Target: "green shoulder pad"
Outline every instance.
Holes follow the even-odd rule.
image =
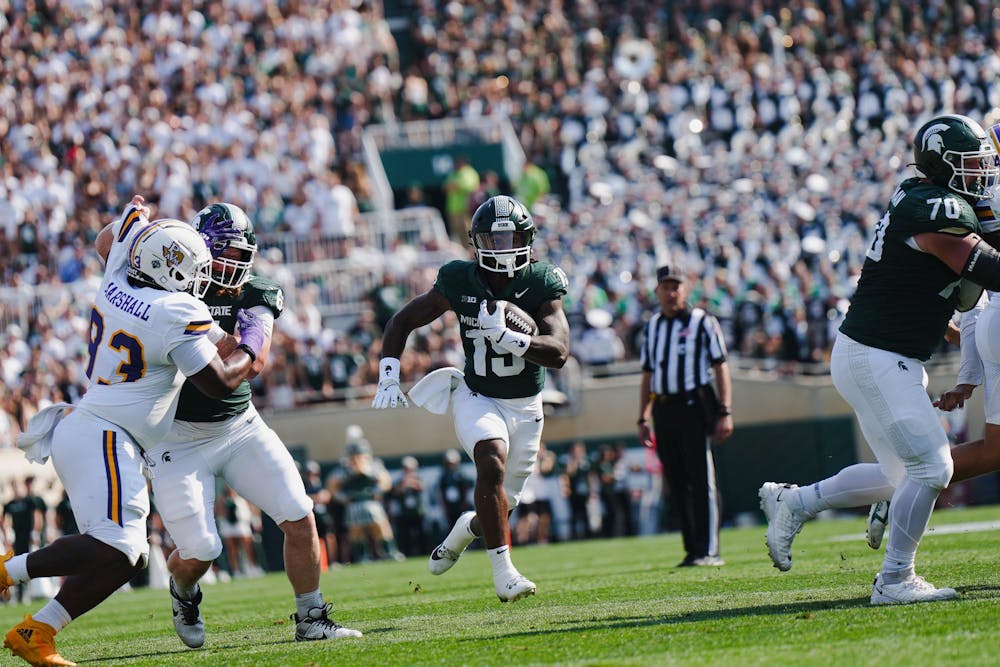
[[[268,307],[276,320],[284,310],[284,294],[282,288],[271,279],[256,275],[252,275],[248,281],[243,287],[237,303],[239,308],[249,308],[260,305]]]
[[[972,205],[962,197],[947,189],[935,185],[917,182],[912,179],[903,183],[894,195],[891,210],[891,231],[907,237],[926,232],[938,232],[963,236],[972,233],[982,233],[978,217]]]

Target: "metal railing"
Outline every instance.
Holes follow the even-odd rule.
[[[384,262],[359,260],[351,257],[350,245],[370,248],[375,254],[389,254],[399,242],[418,249],[416,264],[420,268],[442,264],[461,256],[452,249],[444,222],[439,211],[431,207],[415,207],[391,212],[362,214],[357,222],[357,235],[349,244],[343,239],[318,234],[298,236],[287,233],[263,233],[257,236],[261,254],[256,270],[281,282],[291,305],[297,304],[297,291],[311,284],[319,287],[317,307],[324,316],[349,316],[358,314],[364,305],[367,293],[382,282],[386,267]],[[38,315],[55,304],[68,304],[75,313],[86,314],[92,304],[93,288],[79,282],[64,284],[24,285],[16,287],[0,286],[0,332],[5,332],[16,323],[25,332]]]
[[[423,148],[444,146],[457,143],[498,143],[504,140],[504,125],[510,126],[510,121],[506,117],[494,115],[473,119],[453,118],[370,125],[365,128],[365,135],[371,139],[378,150],[401,148]]]
[[[389,252],[398,241],[417,247],[442,247],[448,243],[448,233],[440,211],[432,207],[414,207],[382,213],[377,212],[361,214],[356,222],[356,233],[349,244],[343,239],[318,234],[298,235],[271,232],[258,234],[258,247],[265,257],[270,257],[269,250],[278,249],[281,263],[293,265],[346,257],[350,245],[371,248],[379,252]]]
[[[504,167],[507,177],[513,182],[521,176],[526,160],[524,150],[508,117],[499,114],[475,119],[453,118],[368,125],[362,133],[362,152],[373,190],[373,198],[379,211],[390,211],[393,205],[393,191],[380,156],[380,151],[387,149],[442,147],[458,143],[500,143],[502,147]]]

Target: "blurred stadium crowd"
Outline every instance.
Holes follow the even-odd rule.
[[[530,163],[543,169],[550,184],[528,192],[540,228],[535,253],[563,267],[572,280],[566,307],[574,327],[574,354],[585,367],[635,357],[634,335],[652,304],[652,278],[658,263],[675,262],[689,272],[694,299],[719,315],[734,353],[773,369],[821,368],[863,260],[866,236],[907,164],[912,127],[930,113],[955,112],[978,118],[1000,103],[1000,14],[990,1],[959,3],[861,0],[562,3],[554,0],[487,1],[251,0],[201,1],[0,0],[0,298],[1,446],[7,444],[39,406],[80,395],[88,332],[83,312],[102,271],[91,246],[96,234],[136,192],[148,197],[158,215],[189,219],[207,200],[227,200],[246,208],[264,239],[303,237],[321,260],[331,256],[371,259],[363,213],[374,205],[361,158],[361,130],[370,123],[501,114],[511,120]],[[348,326],[323,320],[320,290],[287,281],[289,310],[279,321],[270,366],[256,387],[262,407],[282,408],[348,395],[365,396],[375,377],[381,328],[392,309],[431,284],[436,270],[406,262],[424,248],[402,248],[386,261],[385,279]],[[437,366],[460,363],[458,330],[445,321],[422,331],[403,367],[404,380]],[[260,269],[282,280],[281,256],[262,252]],[[480,189],[499,186],[483,173]]]

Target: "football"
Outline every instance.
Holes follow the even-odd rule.
[[[507,301],[495,301],[491,300],[487,302],[487,310],[491,313],[495,312],[496,304],[501,302],[505,309],[505,320],[508,328],[518,332],[530,335],[536,335],[538,332],[538,327],[533,317],[517,305]]]

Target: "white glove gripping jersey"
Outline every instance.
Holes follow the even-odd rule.
[[[217,353],[207,337],[213,321],[206,305],[190,294],[129,285],[127,274],[130,254],[136,240],[151,230],[151,223],[136,209],[130,206],[112,228],[114,237],[101,286],[90,315],[89,354],[86,371],[90,384],[78,407],[124,428],[144,448],[152,446],[165,436],[174,417],[180,389],[185,377],[203,369]]]

